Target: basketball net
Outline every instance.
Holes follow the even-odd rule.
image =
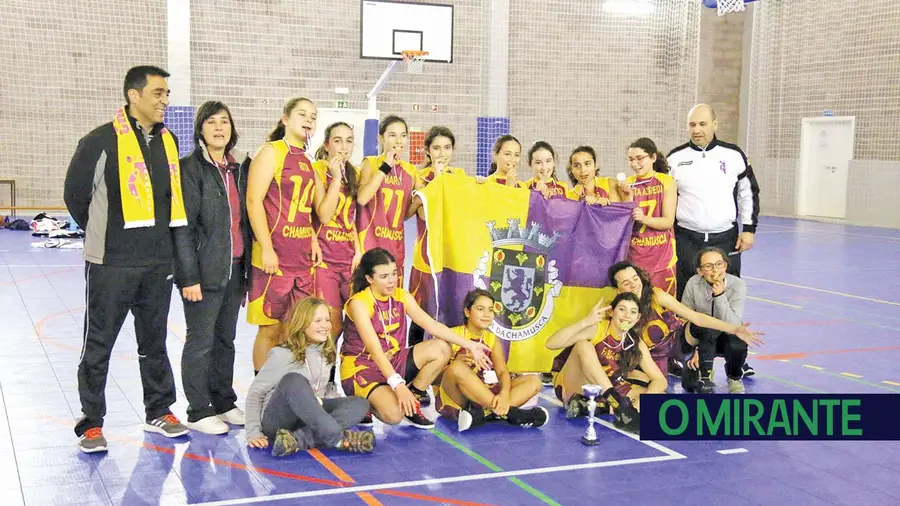
[[[402,51],[403,59],[407,64],[407,73],[412,74],[422,74],[424,69],[425,57],[430,53],[426,51],[405,50],[407,51]]]
[[[735,12],[740,12],[745,11],[745,4],[744,0],[717,0],[717,11],[719,16],[722,16],[728,13]]]

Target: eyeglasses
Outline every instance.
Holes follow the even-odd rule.
[[[645,158],[649,157],[649,155],[639,155],[641,156],[632,157],[628,157],[628,161],[629,163],[633,163],[637,162],[638,163],[642,162]]]
[[[705,271],[711,271],[713,268],[720,269],[726,266],[726,263],[721,260],[714,263],[709,263],[701,265],[700,268]]]

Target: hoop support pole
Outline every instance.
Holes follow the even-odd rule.
[[[371,91],[367,94],[367,98],[371,100],[372,99],[377,98],[378,93],[384,88],[395,70],[400,61],[395,60],[391,62],[387,68],[376,82],[374,86]]]

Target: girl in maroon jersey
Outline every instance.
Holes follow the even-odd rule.
[[[387,424],[398,424],[405,418],[415,427],[428,429],[434,426],[433,422],[423,416],[420,409],[421,399],[428,396],[426,391],[450,360],[451,344],[455,344],[471,352],[476,364],[485,369],[491,367],[490,348],[482,344],[464,339],[431,317],[420,308],[411,295],[398,284],[398,267],[392,255],[382,247],[366,251],[353,274],[351,296],[345,307],[344,338],[341,348],[341,380],[345,394],[367,398],[376,416]],[[436,337],[411,347],[406,347],[407,317]]]
[[[601,386],[601,406],[610,405],[613,409],[618,427],[637,432],[639,427],[640,395],[644,393],[664,393],[668,385],[667,380],[651,358],[649,350],[638,334],[641,317],[638,297],[631,293],[619,293],[608,307],[602,299],[584,319],[557,332],[548,339],[546,346],[553,350],[559,349],[563,350],[554,360],[552,369],[556,394],[566,405],[566,418],[574,418],[587,412],[582,386],[588,384]],[[647,382],[634,382],[629,380],[630,373],[639,366],[648,376]]]
[[[528,153],[528,158],[529,164],[534,173],[534,177],[524,183],[527,188],[541,192],[545,198],[565,197],[570,190],[566,184],[558,179],[556,175],[556,157],[555,152],[550,144],[544,141],[537,141],[530,149]]]
[[[393,115],[385,118],[379,125],[378,139],[382,154],[365,158],[360,167],[360,186],[357,198],[359,206],[357,226],[363,250],[367,251],[377,247],[382,247],[389,251],[396,260],[399,270],[400,286],[404,286],[405,258],[405,240],[404,221],[414,213],[413,192],[423,186],[417,170],[411,163],[400,159],[400,153],[405,149],[408,138],[408,126],[404,119]]]
[[[358,171],[349,161],[355,140],[352,127],[344,122],[336,122],[325,128],[323,145],[316,152],[316,161],[313,165],[317,177],[327,184],[330,192],[333,188],[330,183],[338,176],[340,183],[335,195],[328,195],[316,222],[318,240],[322,254],[322,261],[317,265],[315,274],[315,293],[327,303],[331,310],[332,335],[337,339],[342,334],[342,308],[349,298],[351,274],[363,254],[356,227],[358,180]],[[331,397],[338,395],[334,379],[336,371],[332,368],[326,390],[326,396]]]
[[[631,144],[628,150],[628,162],[635,175],[617,183],[617,190],[623,200],[639,204],[633,209],[634,227],[627,258],[648,272],[654,286],[661,288],[671,295],[676,296],[676,273],[675,269],[677,261],[673,228],[678,195],[678,189],[675,180],[668,174],[669,168],[665,158],[651,139],[641,138]]]
[[[572,200],[580,200],[592,205],[607,205],[611,202],[619,201],[618,192],[611,191],[609,178],[599,176],[599,168],[596,162],[596,154],[592,146],[579,146],[572,151],[567,168],[567,173],[573,186],[568,195]]]
[[[250,224],[254,235],[251,253],[250,290],[247,313],[249,323],[260,326],[253,349],[254,369],[258,371],[266,359],[269,350],[277,344],[281,321],[296,302],[314,292],[314,266],[321,260],[321,253],[313,226],[313,210],[319,211],[325,202],[326,190],[321,180],[315,176],[308,150],[308,142],[316,130],[317,108],[309,99],[299,97],[288,101],[283,110],[283,115],[268,138],[268,142],[259,149],[250,166],[246,201]],[[340,178],[331,182],[327,195],[335,195],[335,187],[340,188]]]
[[[335,190],[335,198],[327,199],[317,220],[317,235],[323,259],[316,269],[316,294],[332,308],[332,336],[341,336],[342,328],[341,311],[349,296],[351,274],[363,254],[356,228],[356,197],[358,190],[358,170],[349,161],[355,141],[352,127],[344,122],[336,122],[325,128],[323,144],[316,153],[316,161],[313,165],[317,176],[328,184],[329,192],[335,174],[340,174],[340,184]]]
[[[508,186],[519,188],[524,187],[518,176],[518,169],[521,157],[521,143],[512,135],[507,134],[498,138],[493,147],[493,159],[489,175],[485,181],[498,183]]]

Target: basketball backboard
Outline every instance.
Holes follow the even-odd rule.
[[[427,62],[452,63],[453,53],[453,21],[454,9],[452,5],[412,3],[382,0],[362,0],[361,11],[360,57],[366,59],[378,59],[401,60],[403,50],[428,51]]]

